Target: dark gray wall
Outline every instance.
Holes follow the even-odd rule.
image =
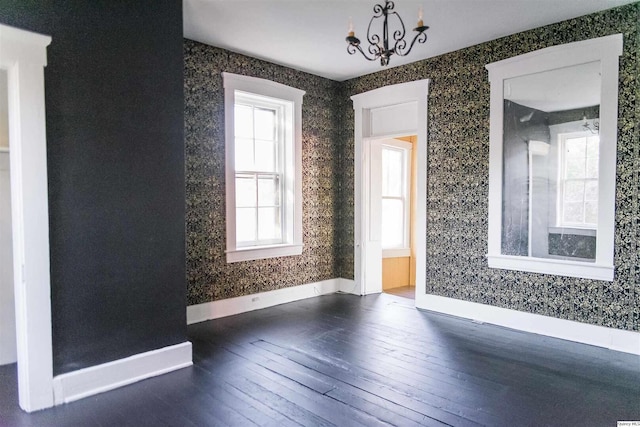
[[[111,1],[1,1],[0,5],[0,22],[6,24],[52,36],[45,73],[50,224],[54,373],[59,374],[185,341],[185,251],[184,238],[185,216],[183,115],[183,49],[181,0],[147,2]]]

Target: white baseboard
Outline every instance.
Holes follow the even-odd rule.
[[[122,359],[60,375],[53,378],[54,398],[55,405],[67,403],[86,397],[114,389],[126,385],[192,365],[192,346],[189,341],[179,344],[135,355]]]
[[[187,324],[191,324],[224,317],[295,301],[317,296],[334,293],[340,290],[341,284],[343,279],[330,279],[324,281],[312,283],[254,294],[220,300],[189,306],[187,308]]]
[[[427,294],[419,308],[452,315],[532,333],[608,348],[612,350],[640,355],[640,333],[636,332],[604,327],[529,313],[498,307]]]
[[[357,295],[361,295],[360,290],[360,288],[356,289],[356,284],[354,280],[352,279],[338,278],[340,279],[335,279],[339,281],[339,291],[344,293],[348,293]]]

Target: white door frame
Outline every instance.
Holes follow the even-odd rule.
[[[417,158],[416,182],[417,186],[416,211],[417,218],[414,235],[419,237],[415,241],[416,259],[416,307],[421,308],[426,305],[426,203],[427,165],[427,104],[429,79],[416,81],[384,87],[352,96],[355,118],[354,140],[355,144],[354,203],[354,276],[356,293],[363,295],[374,292],[380,292],[376,283],[382,279],[377,279],[378,271],[376,266],[381,261],[381,250],[369,242],[367,230],[370,222],[368,205],[370,201],[367,189],[370,173],[366,160],[366,141],[371,138],[388,137],[411,134],[417,134],[416,154]],[[399,129],[389,134],[379,134],[372,125],[371,110],[379,108],[410,103],[416,103],[417,118],[412,129]],[[375,275],[372,287],[367,285],[369,279],[366,274]]]
[[[19,403],[22,409],[29,412],[53,406],[53,397],[50,264],[45,112],[44,71],[46,64],[46,47],[52,42],[50,37],[14,28],[0,24],[0,68],[7,70],[8,80],[8,90],[10,157],[14,282],[18,368]]]

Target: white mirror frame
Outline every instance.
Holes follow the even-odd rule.
[[[496,268],[611,281],[614,277],[614,261],[615,189],[618,102],[618,58],[622,53],[622,33],[604,37],[550,47],[486,65],[491,86],[490,115],[489,200],[488,245],[488,264],[490,268]],[[603,142],[600,147],[599,166],[599,184],[598,221],[595,263],[587,262],[507,255],[501,255],[502,223],[503,124],[503,94],[504,80],[517,77],[591,62],[600,61],[601,71],[600,137]]]

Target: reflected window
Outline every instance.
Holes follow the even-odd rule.
[[[559,134],[559,146],[561,150],[560,161],[560,168],[558,216],[559,221],[558,226],[565,227],[575,227],[597,229],[598,209],[598,172],[599,150],[599,135],[593,135],[588,132]]]

